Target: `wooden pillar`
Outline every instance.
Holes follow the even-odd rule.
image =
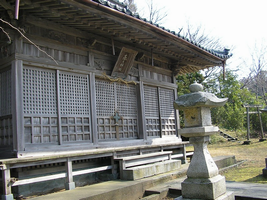
[[[11,87],[12,91],[11,95],[12,103],[11,101],[12,109],[12,121],[13,147],[13,151],[17,152],[20,151],[24,151],[25,147],[24,136],[24,129],[23,108],[23,103],[22,94],[23,90],[22,86],[23,84],[22,80],[23,66],[23,62],[20,60],[14,60],[16,61],[12,61],[11,70]]]
[[[260,141],[263,140],[264,136],[263,129],[261,116],[260,111],[258,106],[257,109],[257,110],[260,123],[261,133],[260,137]]]
[[[75,189],[75,182],[73,182],[72,166],[72,162],[70,158],[67,158],[67,160],[65,164],[66,168],[66,179],[65,188],[66,190],[70,190]]]
[[[57,89],[56,87],[57,91],[57,109],[58,125],[58,144],[61,145],[63,144],[62,133],[61,118],[61,114],[60,99],[60,92],[59,77],[59,70],[56,70],[56,85]]]
[[[96,104],[96,98],[95,81],[95,73],[90,73],[89,77],[90,79],[90,96],[91,110],[91,135],[93,144],[98,144],[98,138],[97,125],[97,121]]]
[[[246,107],[247,113],[247,139],[249,142],[250,138],[250,122],[249,111],[249,107]]]
[[[182,163],[186,164],[187,163],[186,152],[186,144],[183,144],[183,148],[182,146],[183,150],[182,148],[183,154],[183,158]]]
[[[116,178],[117,171],[115,163],[114,158],[116,158],[116,151],[115,153],[114,151],[113,156],[111,156],[112,173],[113,177],[115,180]]]
[[[2,200],[14,200],[13,195],[11,191],[10,176],[10,170],[9,166],[5,166],[5,164],[2,169],[2,179],[3,191]]]
[[[138,116],[139,132],[139,138],[144,138],[142,139],[147,140],[146,125],[145,111],[144,98],[144,88],[143,81],[140,81],[138,89],[138,96],[137,94],[138,102]]]
[[[160,137],[162,138],[163,137],[162,130],[162,115],[161,111],[160,96],[160,87],[157,87],[157,93],[158,97],[157,95],[158,99],[157,97],[158,103],[158,108],[159,118],[160,132]]]
[[[176,136],[181,139],[181,135],[178,133],[178,129],[180,129],[180,125],[179,114],[179,110],[177,109],[175,109],[175,120],[176,132]],[[178,98],[177,89],[175,88],[173,92],[174,92],[174,100],[176,100]],[[173,81],[176,85],[176,79],[174,75],[173,77]]]

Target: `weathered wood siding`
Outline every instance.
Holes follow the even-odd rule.
[[[8,68],[0,72],[0,89],[1,87],[0,94],[0,146],[9,146],[13,144],[12,124],[12,119],[11,100],[11,74],[11,70],[9,66]]]

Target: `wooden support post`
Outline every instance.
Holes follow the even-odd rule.
[[[160,87],[157,87],[157,91],[158,103],[159,106],[158,107],[159,118],[160,132],[160,137],[162,138],[163,137],[162,126],[162,115],[161,111],[160,107],[161,109],[160,100]]]
[[[125,162],[123,160],[119,160],[119,167],[120,175],[120,179],[123,180],[123,171],[125,168]]]
[[[91,114],[91,135],[93,144],[96,145],[98,144],[98,138],[97,125],[97,121],[96,104],[96,98],[95,81],[95,73],[91,73],[89,74],[90,84],[90,95],[89,100],[90,98]]]
[[[10,170],[9,166],[4,166],[2,170],[2,179],[3,191],[2,200],[12,200],[14,199],[13,195],[11,191],[11,187],[10,180],[11,179],[10,174]]]
[[[67,160],[65,164],[66,168],[66,173],[67,171],[66,178],[65,189],[68,190],[76,189],[75,188],[75,182],[73,182],[72,166],[72,162],[70,158],[67,158]]]
[[[115,180],[117,172],[115,165],[116,167],[114,159],[114,154],[111,158],[112,172],[113,177]],[[116,153],[115,151],[114,153]]]
[[[249,142],[250,138],[250,122],[249,111],[249,107],[246,107],[247,113],[247,139]]]
[[[140,147],[139,151],[139,155],[142,155],[143,153],[143,151]]]
[[[138,115],[139,133],[139,138],[142,139],[147,140],[146,125],[145,111],[144,98],[144,86],[142,81],[140,81],[138,88]],[[138,72],[141,73],[141,70]]]
[[[17,61],[12,61],[11,70],[11,80],[12,80],[11,84],[12,92],[11,96],[12,102],[11,101],[12,109],[12,120],[13,150],[15,152],[24,151],[25,147],[24,138],[24,125],[23,110],[23,106],[22,101],[23,103],[22,93],[23,89],[22,86],[23,62],[20,60],[15,60]]]
[[[264,141],[267,139],[264,139],[263,127],[262,123],[261,114],[258,106],[257,109],[257,110],[260,123],[261,133],[259,141]]]
[[[60,100],[60,91],[59,76],[59,70],[57,70],[56,73],[56,81],[57,87],[56,85],[57,89],[56,87],[57,91],[57,112],[58,114],[57,113],[58,120],[57,118],[58,128],[58,144],[61,145],[62,145],[63,141],[62,134],[61,117],[61,113]]]
[[[186,164],[187,163],[186,152],[186,146],[184,143],[182,149],[183,147],[182,151],[183,149],[183,158],[182,163]]]

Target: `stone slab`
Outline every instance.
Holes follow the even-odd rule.
[[[219,130],[218,127],[214,126],[205,126],[203,127],[194,127],[188,128],[178,129],[179,134],[180,134],[185,137],[192,137],[207,136],[212,135],[216,133],[218,133]]]
[[[181,166],[181,161],[179,160],[167,160],[167,161],[151,164],[134,167],[123,170],[123,180],[135,180],[144,178],[159,174],[165,173],[169,171],[178,170]]]

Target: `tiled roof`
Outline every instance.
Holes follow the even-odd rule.
[[[153,23],[153,22],[141,17],[138,13],[133,12],[123,3],[117,0],[92,0],[94,1],[101,4],[109,7],[116,10],[133,17],[139,19],[143,21],[151,24],[178,37],[189,42],[194,45],[218,57],[223,59],[227,59],[231,57],[232,55],[233,54],[229,54],[229,49],[224,49],[224,51],[221,51],[213,50],[203,47],[197,43],[192,41],[184,36],[180,35],[180,34],[165,28],[166,27],[161,26],[158,24]]]

